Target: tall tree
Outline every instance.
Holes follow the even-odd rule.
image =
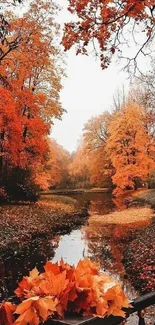
[[[92,117],[85,125],[84,128],[84,140],[88,149],[91,151],[99,148],[104,146],[106,143],[108,135],[108,125],[110,118],[110,113],[106,112],[96,117]]]
[[[68,178],[68,166],[70,162],[70,156],[68,152],[54,140],[49,140],[48,138],[48,149],[44,163],[44,164],[39,163],[41,162],[34,162],[33,171],[33,177],[35,184],[37,184],[42,190],[46,190],[51,187],[59,185],[63,185],[63,181],[65,183]]]
[[[57,37],[59,26],[55,22],[53,17],[57,8],[54,4],[49,1],[40,1],[34,1],[29,10],[22,18],[15,17],[11,17],[9,23],[9,32],[5,41],[1,41],[1,54],[5,53],[5,59],[1,60],[0,70],[1,80],[1,90],[0,127],[0,176],[2,177],[5,172],[9,172],[13,167],[26,168],[33,168],[34,161],[37,159],[38,163],[43,163],[48,149],[47,140],[47,135],[49,134],[51,126],[55,117],[59,118],[62,114],[63,110],[61,106],[59,95],[61,84],[62,69],[60,68],[61,56],[60,52],[55,45],[55,37]],[[15,38],[20,36],[20,41],[14,50],[9,50],[9,45]]]
[[[155,146],[154,137],[148,131],[146,126],[148,117],[143,108],[142,108],[131,102],[114,114],[113,119],[109,126],[109,136],[106,149],[115,170],[115,174],[112,178],[113,182],[116,186],[114,193],[117,194],[121,194],[124,190],[129,189],[135,189],[137,181],[145,181],[155,166]]]
[[[69,164],[68,168],[70,179],[73,184],[77,186],[83,187],[86,186],[87,182],[89,182],[89,158],[85,149],[85,146],[83,141],[82,140],[76,152],[73,154],[71,163]]]
[[[89,120],[86,124],[84,128],[84,141],[87,154],[89,158],[89,166],[88,164],[89,172],[89,179],[91,184],[99,186],[109,186],[111,182],[110,183],[110,179],[112,172],[112,168],[110,160],[106,152],[106,147],[108,136],[108,126],[110,122],[111,118],[111,115],[107,112],[106,112],[96,117],[94,117]]]

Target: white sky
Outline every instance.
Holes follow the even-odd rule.
[[[56,121],[52,131],[52,137],[56,139],[58,143],[64,146],[67,150],[72,151],[76,149],[77,141],[80,137],[84,124],[93,116],[99,115],[105,110],[110,110],[113,101],[113,97],[119,88],[128,82],[124,73],[118,73],[118,70],[116,66],[112,66],[108,69],[103,71],[100,67],[100,63],[91,57],[79,55],[77,57],[72,49],[67,55],[67,65],[66,69],[67,77],[63,84],[63,89],[61,92],[61,99],[63,107],[68,112],[63,115],[62,121]]]
[[[111,107],[113,102],[113,98],[116,93],[124,85],[126,89],[129,83],[128,76],[125,72],[120,72],[120,66],[114,62],[107,70],[102,70],[100,67],[100,62],[90,56],[84,56],[80,55],[76,56],[74,49],[69,50],[71,51],[67,51],[66,64],[66,71],[67,77],[63,82],[63,89],[61,92],[61,100],[63,107],[68,112],[63,115],[62,121],[55,121],[52,131],[51,136],[56,139],[58,143],[64,146],[64,148],[71,152],[75,150],[83,128],[85,123],[93,116],[99,115],[105,110],[109,110]],[[72,18],[67,10],[67,0],[57,0],[60,5],[63,5],[63,9],[58,18],[61,24]]]

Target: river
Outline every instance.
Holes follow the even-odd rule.
[[[80,259],[87,257],[100,264],[101,271],[108,273],[114,280],[120,282],[125,292],[131,300],[137,297],[137,293],[128,279],[122,260],[123,255],[122,254],[127,245],[128,241],[127,236],[120,244],[119,237],[119,232],[124,228],[116,225],[103,225],[98,223],[96,224],[91,223],[91,219],[96,215],[105,215],[105,219],[107,214],[118,209],[124,209],[126,206],[127,198],[118,199],[120,201],[113,200],[109,193],[84,193],[82,194],[78,194],[71,196],[82,202],[89,202],[89,217],[87,223],[78,229],[74,230],[69,234],[55,237],[53,241],[55,248],[54,256],[52,260],[53,262],[57,262],[62,258],[68,263],[76,265]]]
[[[68,263],[76,265],[80,259],[87,257],[99,263],[101,270],[109,274],[116,282],[119,281],[131,301],[133,299],[139,295],[131,284],[123,264],[123,251],[127,248],[129,240],[125,226],[109,225],[95,224],[91,221],[94,216],[103,215],[105,216],[112,211],[119,210],[126,208],[130,200],[128,198],[124,198],[114,201],[109,193],[85,193],[81,194],[75,194],[71,196],[75,198],[80,202],[89,202],[89,216],[87,222],[82,226],[66,234],[61,235],[61,233],[53,238],[38,238],[28,247],[20,252],[16,251],[10,257],[8,253],[5,257],[0,258],[0,294],[3,299],[13,295],[13,291],[16,287],[18,282],[22,276],[27,274],[29,270],[36,266],[41,270],[46,258],[54,262],[58,261],[62,258]],[[136,324],[135,318],[131,318],[128,324]],[[122,234],[126,234],[123,238]]]

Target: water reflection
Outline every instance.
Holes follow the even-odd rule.
[[[60,261],[61,257],[68,263],[73,265],[77,265],[78,261],[84,257],[88,257],[95,261],[99,263],[101,270],[107,273],[114,278],[116,282],[120,282],[122,286],[127,293],[130,299],[136,298],[137,294],[133,287],[131,285],[127,278],[122,261],[122,256],[121,249],[115,245],[110,236],[111,231],[109,231],[109,235],[106,237],[107,229],[105,233],[103,229],[100,228],[96,229],[89,229],[89,226],[85,227],[82,227],[81,230],[72,231],[69,235],[60,236],[58,248],[56,248],[54,258],[51,260],[54,262]]]
[[[124,289],[127,293],[130,299],[136,298],[137,293],[130,283],[122,261],[123,256],[123,252],[134,234],[135,227],[139,227],[140,226],[131,224],[127,225],[110,225],[112,224],[104,225],[99,222],[93,222],[93,215],[105,215],[115,210],[123,210],[131,202],[131,198],[126,196],[113,200],[109,193],[85,193],[73,195],[81,202],[85,201],[89,202],[90,217],[89,217],[87,226],[82,226],[80,230],[72,231],[69,235],[61,236],[60,238],[58,248],[56,249],[53,261],[59,261],[61,257],[67,262],[71,264],[77,264],[79,260],[85,257],[88,257],[100,264],[101,270],[105,271],[117,281],[119,281]]]
[[[71,195],[69,195],[79,201],[80,204],[83,204],[87,202],[89,205],[89,210],[91,214],[96,214],[101,215],[110,213],[112,211],[116,210],[120,210],[124,209],[128,207],[132,200],[131,196],[130,194],[121,196],[122,197],[116,198],[112,197],[111,193],[89,193],[86,192],[82,193],[75,193]]]
[[[78,261],[88,255],[87,250],[88,250],[87,243],[86,239],[83,236],[83,234],[81,230],[75,230],[70,233],[72,234],[61,236],[59,239],[59,244],[57,249],[56,247],[54,258],[51,260],[54,262],[60,261],[61,258],[63,258],[65,262],[66,262],[72,265],[77,265]]]
[[[89,193],[83,192],[85,193],[75,193],[71,195],[74,198],[79,201],[80,204],[89,204],[89,209],[90,213],[97,214],[107,214],[112,211],[116,208],[116,204],[113,202],[112,195],[109,193]]]

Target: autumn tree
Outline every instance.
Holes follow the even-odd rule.
[[[62,42],[66,50],[70,49],[75,44],[77,53],[87,54],[89,51],[89,46],[90,42],[96,55],[100,57],[102,69],[107,68],[111,60],[114,53],[117,53],[119,57],[123,57],[127,59],[127,64],[133,63],[135,69],[137,66],[137,59],[139,55],[148,56],[150,55],[151,49],[148,48],[154,40],[155,4],[154,0],[106,0],[69,0],[69,4],[68,9],[77,19],[71,22],[65,24],[64,34]],[[125,55],[125,45],[135,45],[135,53],[129,57]]]
[[[151,133],[149,133],[146,126],[148,117],[143,108],[139,107],[133,102],[129,102],[127,105],[114,114],[113,118],[109,126],[109,137],[107,143],[106,149],[116,173],[112,177],[113,183],[116,185],[115,194],[121,194],[124,190],[129,189],[135,189],[138,181],[144,182],[148,177],[150,173],[155,166],[155,161],[154,138]]]
[[[10,17],[9,28],[9,32],[4,41],[1,41],[1,55],[5,54],[5,59],[1,60],[0,70],[1,80],[1,86],[0,90],[1,94],[0,125],[0,167],[1,185],[2,181],[4,173],[10,173],[13,168],[19,168],[24,169],[26,168],[33,169],[34,162],[43,163],[48,149],[47,140],[47,136],[50,132],[51,126],[53,122],[53,118],[59,118],[63,111],[59,98],[59,94],[61,87],[61,76],[63,72],[60,67],[61,57],[60,52],[55,45],[55,37],[57,37],[59,27],[55,22],[53,17],[57,9],[55,5],[49,1],[44,1],[40,0],[32,4],[28,12],[25,13],[22,18],[14,17]],[[20,35],[20,41],[17,48],[9,50],[10,43]]]
[[[111,117],[109,113],[105,112],[97,117],[93,117],[85,124],[84,129],[83,137],[77,150],[73,155],[73,159],[69,167],[69,171],[70,177],[73,183],[83,186],[110,186],[111,184],[110,178],[111,172],[111,168],[110,161],[107,155],[105,150],[108,137],[108,125]]]
[[[94,117],[89,120],[86,124],[84,128],[84,141],[87,154],[89,157],[89,166],[88,164],[89,172],[89,178],[90,182],[92,185],[101,186],[110,186],[111,184],[110,178],[112,173],[112,168],[111,163],[105,149],[106,147],[108,136],[108,126],[110,122],[111,118],[111,117],[110,113],[106,112],[96,117]]]
[[[89,158],[85,149],[85,146],[83,141],[81,141],[78,147],[76,152],[72,154],[72,160],[68,167],[68,170],[71,182],[75,185],[73,186],[78,186],[82,187],[86,186],[89,182]]]
[[[70,162],[70,156],[69,154],[62,146],[58,145],[56,141],[48,139],[48,148],[44,164],[42,164],[38,162],[34,162],[33,175],[34,182],[38,185],[40,189],[45,190],[49,189],[51,187],[59,185],[62,185],[66,183],[68,179],[68,166]]]
[[[0,64],[5,60],[8,55],[12,52],[14,53],[18,48],[22,40],[21,35],[16,33],[13,33],[9,20],[8,13],[6,15],[6,10],[12,9],[11,8],[15,5],[20,3],[23,2],[19,0],[7,1],[1,0],[0,3],[0,11],[1,9],[0,16]],[[0,73],[0,84],[2,84],[6,86],[8,86],[7,75],[4,75]],[[11,34],[11,38],[10,36]]]

